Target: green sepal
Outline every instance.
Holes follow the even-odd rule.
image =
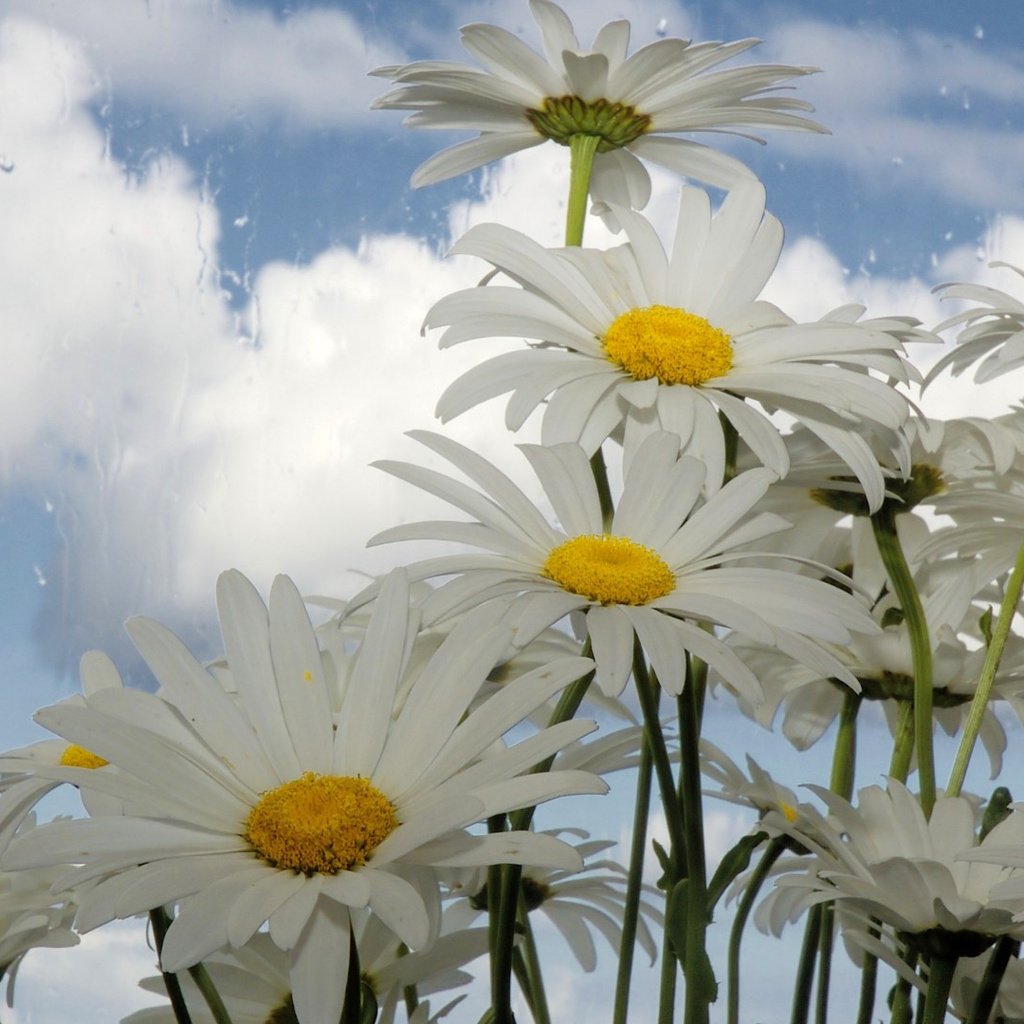
[[[979,628],[984,638],[986,650],[991,645],[993,634],[993,611],[992,606],[988,606],[979,618],[978,623]]]
[[[362,980],[360,988],[360,1001],[359,1024],[375,1024],[378,1013],[378,1005],[375,994],[371,986],[366,982]]]
[[[1009,789],[1003,785],[994,790],[984,810],[979,837],[979,842],[983,840],[995,827],[1012,813],[1010,807],[1013,798]]]

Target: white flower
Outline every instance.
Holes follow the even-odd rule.
[[[536,339],[544,344],[490,358],[457,379],[441,397],[436,411],[444,421],[494,396],[511,392],[505,424],[516,430],[547,396],[541,434],[544,444],[577,441],[590,453],[622,427],[627,454],[648,433],[661,429],[678,434],[680,447],[708,464],[707,485],[714,490],[723,478],[726,448],[718,413],[726,416],[761,463],[784,477],[790,465],[785,445],[768,411],[786,411],[822,439],[861,482],[873,510],[882,503],[883,477],[862,430],[896,431],[908,416],[909,404],[888,381],[871,376],[869,369],[903,382],[914,376],[901,354],[900,332],[837,317],[800,325],[757,296],[776,265],[783,239],[780,223],[765,211],[764,187],[752,182],[733,189],[714,218],[705,192],[683,189],[675,245],[669,258],[652,226],[640,215],[618,207],[613,211],[629,242],[606,252],[586,248],[546,249],[512,228],[491,224],[473,227],[452,250],[486,259],[522,287],[486,286],[460,291],[441,299],[427,314],[425,327],[445,326],[442,347],[481,337],[514,336]]]
[[[776,569],[725,566],[733,549],[788,525],[774,516],[747,517],[775,475],[763,469],[742,474],[700,505],[705,469],[696,459],[678,456],[678,438],[662,431],[647,437],[626,469],[623,491],[607,531],[587,456],[578,445],[520,446],[541,481],[560,526],[554,526],[510,479],[473,451],[433,433],[415,432],[410,435],[443,456],[483,489],[483,493],[443,474],[405,463],[383,462],[380,467],[444,499],[474,517],[474,522],[424,522],[395,527],[376,536],[371,542],[436,538],[481,548],[487,553],[443,556],[411,565],[408,572],[418,578],[457,574],[424,604],[425,619],[431,622],[494,598],[521,595],[508,614],[523,645],[548,626],[573,613],[584,613],[602,690],[615,696],[622,692],[632,667],[635,635],[645,650],[662,686],[673,695],[682,691],[687,650],[714,666],[724,678],[755,700],[761,689],[754,675],[719,638],[701,627],[701,623],[720,625],[760,639],[801,661],[856,686],[849,672],[812,640],[848,641],[850,629],[877,629],[859,603],[835,586]],[[352,608],[372,596],[372,588],[353,600]]]
[[[977,843],[975,804],[967,797],[939,797],[927,820],[917,798],[902,784],[890,778],[885,789],[875,786],[860,790],[858,807],[820,787],[811,787],[830,811],[828,819],[803,804],[800,818],[793,824],[781,815],[769,815],[772,823],[816,853],[817,862],[805,876],[784,876],[778,884],[805,889],[809,902],[837,902],[852,920],[858,919],[865,927],[872,918],[888,926],[925,951],[949,945],[964,955],[977,955],[999,935],[1024,936],[1024,927],[1013,919],[1020,902],[1001,897],[999,885],[1015,874],[1011,859],[1001,856],[1006,845],[1024,842],[1024,815],[1013,813]],[[998,864],[977,862],[984,859],[999,860]]]
[[[463,829],[485,817],[567,794],[606,791],[602,781],[582,772],[521,773],[593,728],[586,722],[555,726],[493,756],[478,756],[541,701],[589,669],[587,659],[568,659],[520,681],[467,717],[465,709],[510,638],[490,614],[466,619],[423,669],[397,717],[392,706],[415,630],[404,574],[396,572],[385,582],[338,714],[333,714],[316,637],[298,592],[285,576],[275,580],[268,609],[242,574],[228,571],[218,583],[218,604],[229,669],[238,693],[233,700],[168,630],[147,619],[131,620],[128,631],[160,683],[166,699],[134,690],[105,690],[87,699],[83,708],[61,704],[38,712],[40,722],[119,767],[117,774],[70,768],[40,768],[53,779],[78,781],[126,800],[134,815],[53,823],[11,843],[4,866],[79,864],[62,875],[65,885],[102,878],[82,899],[78,925],[83,930],[175,901],[182,905],[162,945],[163,970],[179,971],[223,947],[244,945],[266,921],[272,940],[289,953],[291,986],[299,1024],[319,1024],[339,1018],[346,984],[351,910],[368,907],[412,949],[423,948],[436,933],[438,893],[430,866],[512,862],[578,867],[576,852],[549,837],[523,832],[472,836]]]
[[[517,151],[551,140],[566,145],[575,133],[600,136],[593,183],[596,194],[641,208],[649,198],[652,184],[638,156],[716,186],[728,187],[751,174],[741,162],[696,143],[663,135],[704,130],[747,134],[740,129],[766,127],[824,132],[821,126],[795,112],[814,109],[805,101],[773,95],[782,83],[817,69],[781,65],[752,66],[709,71],[758,43],[755,39],[694,44],[677,38],[662,39],[627,57],[630,27],[624,20],[608,23],[598,34],[590,51],[582,50],[566,13],[549,0],[531,0],[531,11],[541,30],[546,60],[512,34],[493,25],[475,24],[462,28],[462,46],[483,65],[483,69],[452,62],[428,61],[379,68],[373,74],[393,80],[399,86],[374,102],[377,108],[414,110],[405,124],[419,128],[478,131],[480,136],[437,154],[417,169],[412,178],[414,187],[441,181]]]
[[[970,366],[981,360],[975,374],[975,380],[980,383],[990,381],[1024,364],[1024,302],[997,288],[967,283],[951,283],[938,286],[944,299],[961,299],[981,303],[946,319],[935,327],[936,332],[963,325],[954,348],[937,361],[925,380],[929,383],[950,365],[954,376],[960,375]],[[1004,262],[991,262],[990,267],[1006,267],[1024,278],[1024,270]]]
[[[589,840],[589,834],[581,830],[560,829],[548,832],[552,836],[572,831],[582,839],[575,847],[585,862],[581,871],[549,870],[526,866],[522,874],[522,893],[527,912],[543,914],[557,929],[584,971],[591,972],[597,968],[597,954],[592,931],[602,935],[617,955],[620,945],[627,875],[621,864],[598,855],[616,845],[614,841]],[[452,894],[464,893],[465,898],[458,899],[444,912],[444,927],[449,933],[464,929],[487,908],[486,874],[477,871],[465,873],[451,889]],[[658,949],[648,923],[663,927],[664,917],[661,911],[641,896],[637,924],[637,940],[654,964]],[[643,885],[644,896],[659,895],[653,886]]]
[[[378,1005],[378,1024],[394,1024],[396,1004],[402,999],[403,987],[415,985],[420,996],[466,984],[473,979],[458,967],[487,952],[486,929],[472,929],[453,936],[441,936],[424,952],[409,952],[402,947],[398,939],[373,916],[355,912],[352,919],[360,955],[361,981],[370,991]],[[257,933],[244,947],[214,953],[203,962],[228,1011],[233,1024],[261,1024],[294,1021],[288,954],[277,947],[267,933]],[[213,1018],[189,975],[178,975],[195,1024],[212,1024]],[[123,1019],[121,1024],[174,1024],[177,1018],[170,1006],[154,1006],[136,1012]],[[141,980],[140,987],[157,995],[166,995],[165,979],[158,975]]]

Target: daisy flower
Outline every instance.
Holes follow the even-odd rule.
[[[591,840],[584,830],[551,830],[550,836],[574,831],[582,840],[574,846],[585,862],[582,871],[548,870],[526,866],[522,874],[522,893],[527,912],[543,914],[566,942],[583,970],[591,973],[597,968],[597,952],[592,932],[602,935],[617,955],[620,944],[627,878],[627,871],[617,862],[597,856],[616,845],[615,841]],[[467,872],[450,890],[454,894],[464,893],[466,898],[458,899],[444,912],[445,931],[456,932],[469,926],[488,906],[486,875],[481,871]],[[644,898],[640,898],[636,940],[654,964],[657,956],[657,946],[649,925],[664,926],[664,914]],[[644,896],[659,895],[658,890],[646,883],[643,887]]]
[[[976,383],[987,382],[1019,367],[1024,363],[1024,301],[994,287],[967,283],[949,283],[938,287],[943,299],[959,299],[980,303],[950,317],[936,326],[935,331],[939,332],[954,327],[962,327],[953,349],[938,360],[927,375],[926,382],[930,383],[948,367],[952,367],[952,375],[958,376],[980,360],[975,376]],[[1008,263],[996,261],[989,264],[992,268],[1006,267],[1024,278],[1024,270]]]
[[[718,625],[760,638],[796,659],[857,686],[850,672],[813,640],[847,642],[850,630],[877,629],[857,600],[837,587],[775,568],[727,567],[733,549],[789,525],[773,516],[748,516],[775,476],[766,468],[743,473],[700,505],[706,468],[695,459],[679,455],[677,436],[660,431],[646,438],[626,468],[623,491],[608,529],[604,529],[598,494],[586,452],[578,445],[520,446],[544,488],[559,524],[555,527],[509,478],[474,452],[437,434],[419,431],[409,435],[442,456],[483,489],[483,493],[441,473],[402,462],[381,462],[379,467],[444,499],[475,518],[473,522],[419,522],[388,529],[369,542],[434,539],[470,545],[487,553],[439,556],[407,567],[414,578],[456,575],[423,604],[425,620],[433,621],[496,598],[519,596],[507,613],[521,645],[567,615],[584,616],[578,632],[590,635],[600,688],[617,697],[631,672],[635,636],[644,648],[663,687],[674,695],[682,691],[687,650],[715,667],[721,675],[754,700],[761,691],[755,676],[724,642],[701,625]],[[353,609],[373,595],[372,588],[352,600]]]
[[[828,818],[803,804],[801,818],[792,824],[781,815],[770,815],[773,824],[811,849],[818,861],[805,876],[786,875],[778,884],[806,889],[810,903],[837,901],[853,921],[859,919],[866,931],[869,921],[880,921],[922,952],[953,950],[964,956],[977,956],[1001,934],[1024,938],[1024,925],[1014,919],[1021,903],[1001,897],[999,885],[1017,873],[1001,855],[1008,845],[1024,842],[1024,816],[1014,812],[978,843],[974,802],[966,797],[938,797],[930,818],[926,818],[918,800],[902,783],[890,779],[885,789],[873,785],[858,792],[858,807],[820,787],[811,787],[828,808]],[[990,858],[999,863],[979,863]]]
[[[589,51],[582,49],[566,12],[547,0],[531,0],[530,6],[543,38],[543,58],[510,32],[492,25],[476,24],[462,28],[462,44],[483,68],[445,61],[426,61],[378,68],[372,74],[393,80],[398,87],[376,100],[375,108],[413,110],[405,124],[418,128],[478,131],[479,136],[436,154],[413,172],[414,187],[438,182],[549,140],[566,146],[575,134],[599,137],[593,182],[596,195],[630,197],[633,207],[645,206],[652,185],[639,157],[716,186],[726,187],[753,175],[741,162],[692,141],[670,137],[676,133],[706,130],[746,134],[742,129],[766,127],[822,132],[826,130],[800,114],[814,109],[802,100],[774,95],[783,83],[817,69],[782,65],[761,65],[711,70],[757,44],[757,39],[697,43],[675,38],[661,39],[626,57],[631,25],[622,19],[603,26]]]
[[[132,815],[51,823],[11,842],[4,866],[76,864],[61,876],[66,886],[100,878],[82,897],[78,922],[82,930],[174,902],[181,904],[162,946],[162,970],[176,972],[227,946],[240,947],[267,922],[273,943],[289,953],[289,976],[298,1024],[338,1020],[344,1000],[353,912],[367,907],[410,948],[422,949],[436,933],[440,914],[433,866],[540,862],[552,867],[579,867],[578,853],[553,838],[526,831],[474,836],[464,828],[489,816],[568,794],[605,792],[605,783],[584,772],[522,773],[593,728],[591,722],[553,727],[499,752],[479,756],[537,704],[590,668],[588,659],[562,661],[524,679],[467,716],[466,707],[509,640],[508,630],[466,618],[424,667],[399,714],[392,711],[417,623],[409,609],[407,580],[398,570],[385,581],[338,713],[333,713],[320,650],[301,597],[287,576],[275,579],[268,610],[248,580],[232,570],[218,581],[218,605],[228,664],[238,693],[234,700],[169,631],[147,619],[131,620],[128,632],[163,688],[164,697],[126,689],[107,689],[86,699],[85,706],[56,705],[38,712],[39,723],[102,756],[119,770],[116,774],[63,767],[39,769],[60,782],[73,780],[124,799]]]
[[[473,929],[456,936],[442,936],[423,952],[410,952],[372,915],[356,914],[353,921],[360,953],[360,980],[378,1005],[378,1024],[394,1024],[396,1007],[406,986],[415,985],[420,996],[470,983],[472,976],[457,968],[487,952],[486,929]],[[229,1013],[232,1024],[261,1024],[294,1021],[288,954],[277,947],[267,933],[260,932],[241,948],[211,954],[204,964]],[[213,1024],[213,1019],[200,992],[187,974],[179,977],[195,1024]],[[138,1011],[123,1019],[121,1024],[174,1024],[177,1019],[171,1006],[155,1006]],[[159,996],[167,996],[164,978],[159,975],[140,980],[140,988]]]
[[[627,453],[645,434],[661,429],[677,433],[681,447],[708,465],[708,487],[717,487],[725,467],[725,444],[719,413],[727,418],[759,461],[784,477],[790,466],[785,444],[768,411],[788,412],[833,450],[865,488],[872,510],[882,503],[884,478],[861,430],[898,430],[910,411],[907,401],[888,381],[871,376],[869,370],[906,383],[915,373],[902,357],[901,332],[837,317],[800,325],[757,296],[776,265],[782,243],[782,226],[766,212],[764,186],[751,182],[734,188],[714,217],[707,194],[697,189],[682,190],[675,245],[669,257],[650,223],[632,210],[612,208],[628,242],[606,252],[586,248],[546,249],[514,229],[494,224],[475,226],[456,243],[452,252],[480,256],[521,287],[487,286],[459,291],[440,300],[427,314],[425,328],[446,327],[439,341],[442,347],[482,337],[513,336],[535,339],[543,344],[489,358],[456,380],[443,394],[436,410],[443,422],[492,397],[511,391],[505,423],[515,431],[547,397],[541,429],[545,445],[575,440],[591,453],[622,427]]]

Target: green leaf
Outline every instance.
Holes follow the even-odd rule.
[[[1012,796],[1010,790],[1003,785],[994,790],[984,810],[979,838],[979,842],[985,838],[996,826],[1010,815],[1011,811]]]
[[[665,931],[672,949],[682,968],[688,989],[696,992],[703,1003],[708,1004],[717,1000],[718,986],[710,959],[703,948],[688,949],[689,899],[688,880],[684,879],[675,884],[667,902],[665,922]]]
[[[984,638],[986,650],[991,645],[993,633],[992,634],[993,622],[993,613],[992,606],[988,606],[979,618],[978,622],[979,628]]]
[[[708,886],[707,893],[707,910],[710,922],[715,906],[731,882],[748,867],[754,850],[768,838],[767,833],[759,831],[740,839],[732,849],[723,857]]]
[[[670,855],[656,839],[652,839],[652,845],[663,873],[656,883],[657,887],[665,891],[670,891],[679,876],[674,866]]]

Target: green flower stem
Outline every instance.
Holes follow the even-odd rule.
[[[832,959],[834,936],[834,919],[835,909],[834,904],[826,904],[821,906],[821,926],[819,936],[818,980],[815,1009],[815,1024],[827,1024]]]
[[[640,902],[643,868],[646,850],[652,779],[652,757],[650,744],[645,734],[642,740],[637,778],[630,856],[626,888],[612,1024],[626,1024]]]
[[[634,640],[633,674],[644,720],[644,734],[651,746],[653,764],[659,787],[669,835],[673,863],[677,868],[683,865],[687,843],[683,815],[676,789],[670,760],[659,717],[660,688],[658,682],[648,670],[639,639]],[[672,878],[672,884],[679,878]]]
[[[821,925],[822,906],[818,903],[809,910],[799,959],[794,987],[790,1024],[808,1024],[815,965],[818,950]]]
[[[727,1024],[740,1024],[739,1010],[740,1000],[740,953],[742,937],[746,924],[755,901],[774,864],[786,848],[787,842],[785,837],[777,836],[768,843],[739,901],[729,937],[727,968],[728,973],[727,986]]]
[[[838,730],[834,749],[830,783],[830,790],[847,800],[851,798],[854,785],[856,761],[856,735],[857,717],[862,701],[860,694],[846,688],[840,714]]]
[[[901,782],[906,782],[908,776],[914,748],[914,726],[913,703],[901,700],[898,704],[898,717],[889,770],[889,776]]]
[[[340,1024],[360,1024],[361,1016],[361,973],[358,949],[354,932],[350,927],[350,941],[349,960],[346,989]]]
[[[611,493],[602,448],[598,449],[590,459],[592,474],[597,488],[602,519],[602,526],[605,531],[610,531],[614,510],[614,505]]]
[[[520,888],[518,919],[523,938],[517,950],[524,963],[529,991],[529,1003],[534,1020],[538,1024],[552,1024],[545,989],[541,964],[527,908]]]
[[[161,971],[163,979],[177,1024],[193,1024],[177,975],[173,973]],[[171,921],[170,914],[162,907],[151,910],[149,914],[158,958],[161,954],[165,936]]]
[[[677,961],[666,929],[662,946],[662,957],[660,978],[659,1007],[657,1024],[674,1024],[677,968]]]
[[[516,947],[513,953],[513,971],[523,997],[529,1011],[536,1023],[537,1013],[532,996],[531,981],[528,968],[520,948]]]
[[[496,1024],[514,1024],[515,1018],[511,1008],[513,959],[517,910],[522,873],[521,865],[505,865],[488,869],[488,899],[491,954],[491,973],[492,1005],[489,1020]],[[594,677],[593,671],[563,690],[548,725],[553,725],[572,719],[579,707]],[[535,807],[520,808],[509,816],[510,829],[514,831],[530,829]],[[532,772],[547,772],[554,761],[553,755],[534,766]],[[591,645],[588,637],[581,651],[582,657],[590,656]],[[494,899],[493,905],[491,894],[498,894]]]
[[[874,1007],[876,1000],[878,958],[871,954],[865,954],[861,967],[861,980],[859,1006],[856,1024],[872,1024],[874,1017]],[[876,938],[881,934],[879,928],[873,927],[869,929],[869,934]]]
[[[1009,579],[982,669],[946,791],[948,796],[959,796],[967,769],[983,720],[998,668],[1019,602],[1024,584],[1024,543],[1023,541]]]
[[[957,956],[942,956],[933,954],[930,959],[928,984],[923,1013],[922,1024],[945,1024],[948,999],[954,973],[958,960]]]
[[[680,729],[680,791],[686,840],[687,900],[686,953],[682,967],[687,981],[685,997],[685,1024],[708,1024],[710,1003],[714,997],[714,986],[701,976],[708,968],[706,935],[709,918],[707,907],[707,885],[699,747],[703,694],[694,672],[690,671],[684,690],[677,700]]]
[[[567,246],[578,246],[582,244],[588,194],[593,163],[601,139],[598,135],[576,134],[570,138],[570,186],[567,208],[565,242]]]
[[[211,978],[203,965],[200,963],[188,968],[189,973],[204,999],[216,1024],[232,1024],[230,1016]],[[358,983],[356,990],[357,994],[356,999],[358,1008]]]
[[[216,1024],[232,1024],[230,1016],[211,978],[203,965],[199,963],[187,968],[189,975],[199,990]],[[177,979],[173,974],[162,972],[176,1018],[182,1024],[191,1024],[191,1019]],[[161,952],[165,936],[172,919],[166,908],[161,907],[150,911],[150,920],[153,927],[158,956]],[[177,989],[177,999],[171,990]]]
[[[912,988],[910,982],[898,976],[894,987],[891,1012],[891,1024],[910,1024],[911,1018],[911,994]],[[902,951],[902,957],[911,971],[916,969],[918,953],[905,947]]]
[[[1003,935],[997,942],[992,951],[973,1006],[965,1024],[987,1024],[994,1006],[998,991],[1010,959],[1018,955],[1020,950],[1020,942]]]
[[[870,518],[877,546],[897,599],[900,604],[909,633],[914,673],[914,731],[921,804],[926,818],[930,817],[935,799],[935,778],[933,748],[933,701],[932,652],[927,623],[918,592],[897,535],[895,512],[885,505]]]

